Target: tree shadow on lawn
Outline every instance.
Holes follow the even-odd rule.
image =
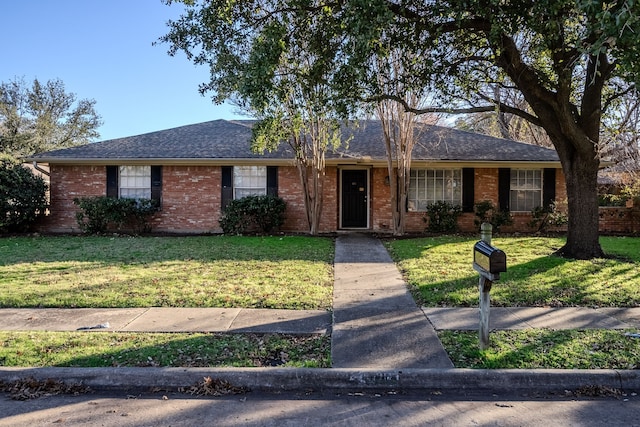
[[[491,305],[502,306],[609,306],[632,307],[640,305],[640,266],[614,259],[579,261],[548,255],[523,263],[510,265],[507,258],[508,269],[491,288]],[[414,284],[414,295],[420,304],[428,306],[460,306],[464,307],[477,306],[479,295],[477,274],[470,274],[464,277],[452,280],[437,281],[429,284]]]
[[[164,334],[150,333],[152,334],[120,333],[110,333],[114,342],[110,350],[89,355],[73,357],[63,363],[54,365],[60,367],[271,367],[277,366],[330,367],[330,339],[328,335],[314,334],[294,335],[290,334],[222,333]],[[119,346],[117,342],[124,342],[127,347]],[[105,334],[105,332],[86,332],[91,333]]]
[[[536,329],[534,330],[502,331],[492,331],[490,335],[490,346],[485,350],[479,350],[477,332],[459,331],[442,331],[439,335],[456,368],[499,369],[634,369],[637,365],[637,343],[630,339],[621,338],[623,331],[550,330],[546,329]]]

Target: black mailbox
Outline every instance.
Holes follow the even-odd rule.
[[[479,270],[479,269],[491,275],[499,276],[499,273],[507,271],[506,260],[506,255],[502,250],[498,249],[483,241],[478,241],[474,246],[474,269]]]

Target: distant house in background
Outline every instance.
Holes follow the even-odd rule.
[[[221,233],[218,221],[227,200],[253,194],[276,194],[287,202],[283,231],[308,232],[301,186],[291,150],[286,143],[279,150],[261,155],[250,152],[253,121],[217,120],[38,154],[27,160],[50,168],[51,198],[50,216],[40,226],[45,232],[79,232],[75,216],[78,208],[72,203],[75,197],[101,196],[154,198],[161,202],[161,210],[153,219],[153,231],[183,233]],[[441,200],[462,206],[464,212],[458,221],[461,231],[475,231],[473,207],[475,203],[486,200],[501,208],[510,210],[515,221],[503,231],[532,231],[528,226],[533,208],[566,198],[564,175],[556,152],[542,147],[436,126],[422,134],[414,149],[408,207],[407,232],[423,232],[425,210],[429,204]],[[366,120],[356,129],[344,130],[345,137],[351,136],[348,145],[326,155],[326,182],[320,232],[351,230],[386,232],[391,230],[390,191],[384,145],[380,122]]]

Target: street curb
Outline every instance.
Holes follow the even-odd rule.
[[[49,379],[69,384],[83,384],[94,390],[169,390],[200,384],[206,377],[227,381],[233,386],[259,391],[392,391],[433,391],[499,393],[525,391],[549,392],[580,389],[584,387],[597,386],[619,389],[629,392],[640,392],[640,370],[572,370],[538,369],[534,370],[418,369],[386,370],[366,369],[312,368],[157,368],[150,367],[138,368],[12,368],[2,367],[0,371],[0,382],[8,383],[22,379],[30,378],[43,381]]]

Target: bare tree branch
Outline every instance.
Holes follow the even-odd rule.
[[[537,117],[527,112],[500,102],[492,105],[476,106],[464,108],[442,107],[437,107],[415,108],[408,104],[402,97],[395,95],[380,95],[367,98],[365,101],[370,102],[377,102],[385,100],[392,100],[398,102],[404,107],[405,111],[413,113],[418,115],[432,113],[459,114],[468,114],[495,111],[497,106],[502,111],[516,115],[525,119],[536,125],[540,126],[540,122]]]

